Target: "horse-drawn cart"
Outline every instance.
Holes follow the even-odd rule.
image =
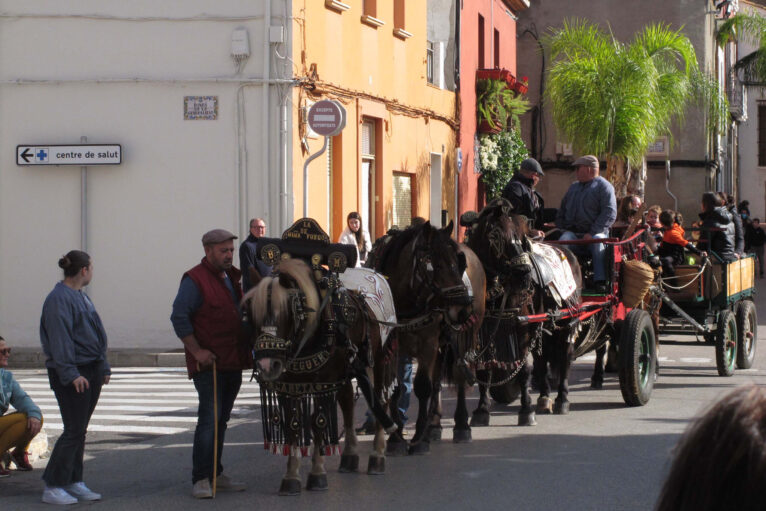
[[[736,368],[751,368],[754,358],[757,336],[757,320],[756,309],[752,299],[754,295],[755,259],[752,254],[732,262],[727,262],[711,252],[710,257],[698,265],[676,266],[676,278],[667,283],[652,286],[651,292],[663,302],[660,311],[662,322],[661,331],[678,331],[679,327],[688,325],[707,342],[715,345],[716,365],[720,376],[731,376]]]

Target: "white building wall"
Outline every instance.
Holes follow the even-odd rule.
[[[766,167],[758,167],[758,105],[766,103],[766,88],[760,87],[747,87],[747,111],[748,119],[739,126],[739,171],[738,201],[746,200],[750,202],[750,209],[752,217],[759,218],[763,223],[766,216]],[[744,57],[756,49],[751,42],[744,40],[739,42],[739,58]],[[740,6],[743,12],[754,12],[762,16],[766,16],[766,9],[742,2]]]
[[[181,347],[168,320],[181,275],[204,256],[200,241],[203,232],[220,226],[246,237],[248,217],[265,216],[270,233],[280,232],[292,217],[291,182],[282,180],[292,162],[282,160],[281,142],[290,144],[291,120],[288,116],[286,135],[280,136],[280,100],[289,85],[263,85],[263,77],[291,77],[291,68],[280,58],[292,55],[289,46],[269,44],[268,25],[284,25],[290,0],[271,0],[271,21],[265,21],[266,1],[208,0],[138,1],[84,0],[76,2],[0,0],[0,334],[16,347],[39,345],[38,325],[42,301],[61,275],[56,260],[70,249],[80,248],[80,167],[24,167],[15,165],[17,144],[78,144],[82,135],[91,143],[121,143],[124,161],[120,166],[89,167],[87,174],[87,250],[94,259],[95,275],[88,291],[103,318],[112,348]],[[184,120],[183,100],[185,96],[218,96],[218,120]],[[230,55],[232,31],[240,26],[248,29],[251,55],[239,74]],[[284,41],[289,42],[289,26],[285,28]]]

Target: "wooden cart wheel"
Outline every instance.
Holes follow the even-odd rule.
[[[648,402],[652,392],[655,379],[656,363],[656,340],[650,315],[645,310],[633,309],[628,313],[622,326],[618,352],[620,357],[619,372],[620,386],[624,400],[628,406],[642,406]]]
[[[734,372],[737,356],[737,324],[735,314],[730,310],[721,310],[718,315],[715,337],[716,367],[720,376],[732,376]]]
[[[737,343],[737,368],[743,369],[747,369],[751,367],[755,356],[758,324],[755,304],[750,300],[742,300],[736,309]]]

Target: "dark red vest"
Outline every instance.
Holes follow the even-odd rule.
[[[217,369],[221,371],[241,370],[248,367],[249,351],[242,338],[239,302],[242,297],[240,282],[241,271],[233,267],[226,272],[233,285],[237,299],[235,304],[222,276],[204,257],[199,264],[184,274],[192,279],[202,294],[203,302],[192,318],[194,334],[200,346],[214,353],[217,358]],[[196,360],[187,348],[185,351],[187,368],[190,377],[198,372]]]

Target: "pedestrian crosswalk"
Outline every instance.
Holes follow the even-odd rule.
[[[194,429],[196,425],[198,400],[194,385],[183,368],[114,368],[110,383],[102,388],[101,396],[88,428],[88,432],[127,433],[153,435],[166,435],[180,433]],[[46,374],[15,374],[18,382],[43,412],[46,430],[61,431],[63,426],[57,403]],[[260,418],[260,414],[256,414],[260,403],[260,394],[257,383],[249,381],[249,375],[243,374],[243,383],[232,412],[232,417]]]

